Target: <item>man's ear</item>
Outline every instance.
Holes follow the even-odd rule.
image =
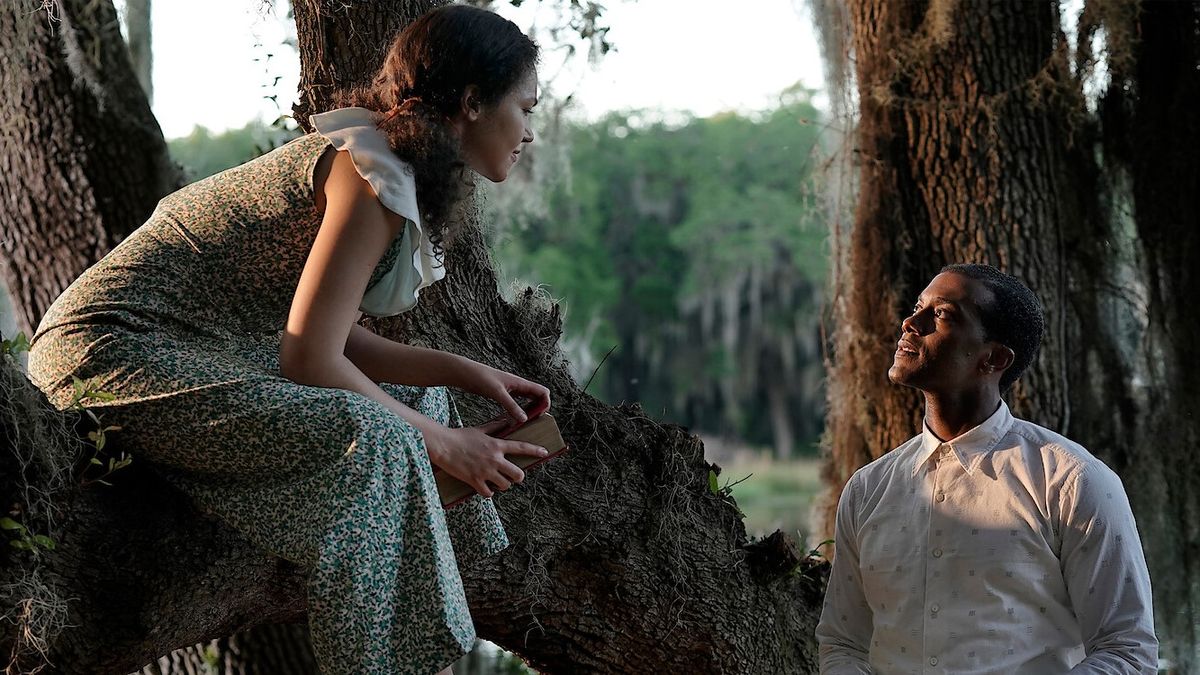
[[[472,84],[465,87],[460,99],[460,112],[467,121],[476,121],[480,116],[482,109],[482,105],[480,101],[479,86]]]
[[[986,357],[981,365],[984,370],[989,373],[994,372],[1002,372],[1011,366],[1015,359],[1015,352],[1010,348],[1004,345],[997,343],[992,343]]]

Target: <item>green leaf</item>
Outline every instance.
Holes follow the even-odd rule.
[[[809,553],[809,557],[824,557],[824,554],[820,550],[821,548],[835,543],[835,539],[828,539],[821,542],[814,547]]]
[[[90,397],[103,401],[112,401],[116,399],[116,395],[111,393],[99,390],[95,390],[90,392]]]
[[[25,530],[24,526],[9,517],[2,517],[0,520],[0,529],[7,530]]]
[[[101,466],[104,464],[98,458],[94,457],[90,458],[90,463],[94,465]]]
[[[30,345],[24,333],[20,331],[15,338],[5,341],[5,351],[10,354],[14,355],[21,352],[29,351]]]
[[[10,540],[9,544],[14,548],[21,550],[32,550],[32,544],[25,540]]]
[[[717,475],[714,470],[710,469],[708,473],[708,482],[709,488],[712,493],[716,494],[720,492]]]
[[[106,436],[101,434],[96,441],[96,447],[98,451],[103,450],[106,443]]]
[[[56,546],[55,542],[50,538],[44,535],[35,535],[32,540],[44,548],[50,550],[54,550]]]

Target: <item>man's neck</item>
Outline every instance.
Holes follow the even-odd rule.
[[[999,407],[1001,399],[999,392],[993,387],[980,390],[963,392],[945,393],[925,392],[925,423],[938,438],[944,441],[952,440],[987,420]]]

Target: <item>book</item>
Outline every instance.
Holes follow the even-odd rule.
[[[526,472],[562,454],[568,449],[554,418],[548,412],[533,418],[502,437],[508,440],[521,441],[534,444],[547,449],[548,454],[543,457],[510,454],[505,456],[508,460]],[[449,509],[460,504],[477,493],[470,485],[435,467],[434,476],[443,507]]]

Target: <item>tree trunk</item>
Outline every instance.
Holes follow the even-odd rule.
[[[127,0],[125,7],[126,34],[130,59],[134,72],[149,104],[153,105],[153,82],[152,78],[153,66],[151,8],[152,0]]]
[[[145,220],[161,197],[180,186],[180,174],[170,161],[163,136],[132,71],[114,8],[110,1],[58,0],[55,14],[61,21],[49,21],[38,0],[6,1],[0,8],[0,131],[0,251],[0,273],[11,294],[21,329],[30,333],[48,306],[77,276]]]
[[[1141,528],[1152,575],[1163,656],[1173,662],[1178,672],[1195,672],[1200,666],[1200,639],[1196,624],[1200,601],[1200,533],[1195,515],[1200,508],[1200,497],[1192,487],[1200,483],[1200,468],[1194,460],[1193,449],[1200,445],[1200,373],[1196,368],[1195,346],[1200,339],[1200,314],[1192,303],[1200,296],[1200,277],[1195,268],[1200,256],[1200,163],[1196,156],[1200,135],[1196,111],[1200,109],[1200,5],[1193,2],[1144,2],[1138,11],[1128,12],[1127,34],[1141,36],[1131,48],[1131,72],[1114,72],[1104,108],[1107,147],[1130,176],[1137,236],[1141,247],[1142,272],[1148,301],[1148,329],[1142,350],[1145,426],[1128,440],[1133,458],[1124,476]]]
[[[302,128],[312,130],[308,120],[311,115],[330,109],[332,96],[339,89],[369,84],[379,68],[392,38],[405,26],[430,9],[447,4],[450,0],[385,0],[374,2],[296,2],[293,7],[297,29],[297,43],[301,58],[300,100],[293,106],[293,115]]]
[[[773,437],[774,455],[777,460],[786,461],[793,458],[794,446],[791,415],[788,409],[788,382],[774,380],[766,384]],[[781,368],[777,373],[786,373],[787,371]]]
[[[539,305],[531,289],[514,305],[501,300],[476,216],[469,212],[447,256],[448,278],[423,293],[420,309],[376,326],[383,333],[463,354],[548,384],[571,451],[496,500],[513,546],[462,574],[479,634],[515,652],[544,672],[809,672],[815,670],[814,630],[826,567],[801,558],[784,535],[750,543],[731,497],[709,489],[710,468],[699,440],[681,428],[649,420],[636,406],[611,408],[582,393],[571,379],[557,349],[561,326],[557,308]],[[36,559],[69,603],[69,626],[47,646],[49,658],[58,672],[127,673],[178,647],[200,643],[258,625],[304,620],[303,572],[251,546],[220,523],[194,511],[188,501],[136,463],[115,476],[114,487],[67,488],[54,494],[67,518],[52,534],[58,548]],[[362,81],[375,69],[368,54],[379,54],[400,24],[426,5],[406,2],[299,4],[295,7],[307,87],[297,118],[327,107],[330,85]],[[75,223],[76,212],[33,213],[10,246],[26,246],[28,236],[58,264],[60,252],[42,245]],[[107,205],[114,199],[113,185],[92,181],[63,193]],[[29,176],[16,176],[4,196],[27,200]],[[19,475],[15,451],[0,454],[0,476]],[[128,141],[100,131],[85,138],[95,147]],[[60,67],[61,55],[48,47],[41,57],[49,69]],[[110,215],[101,214],[89,221],[94,231],[108,232]],[[6,426],[4,436],[14,448],[29,441]],[[463,411],[478,421],[484,408],[464,400]],[[57,293],[27,283],[24,297]],[[45,307],[26,309],[29,324]],[[88,249],[89,261],[109,244]],[[8,551],[5,565],[24,559]],[[62,151],[71,159],[80,148],[69,146]],[[42,399],[37,415],[52,415]],[[5,490],[4,503],[22,498]]]

